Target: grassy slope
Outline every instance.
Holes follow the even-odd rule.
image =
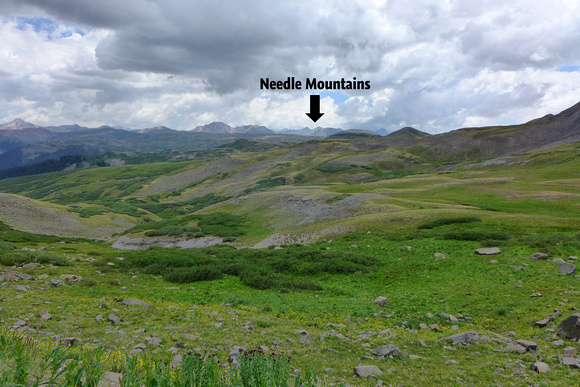
[[[567,257],[580,251],[578,240],[563,243],[564,233],[533,240],[543,245],[518,244],[502,247],[502,254],[491,258],[474,255],[478,242],[450,241],[432,238],[393,241],[381,234],[354,234],[334,241],[314,244],[308,248],[359,254],[379,259],[379,267],[371,272],[356,274],[325,274],[310,276],[324,289],[315,291],[256,290],[242,284],[237,277],[227,276],[220,280],[179,285],[169,283],[158,277],[135,272],[126,272],[104,264],[111,261],[118,266],[133,254],[114,251],[102,244],[68,240],[62,245],[49,240],[12,242],[16,247],[47,248],[52,254],[81,259],[72,266],[20,270],[35,275],[48,274],[50,279],[19,282],[31,286],[27,293],[18,292],[13,284],[6,285],[2,293],[11,299],[2,303],[1,320],[7,325],[24,318],[39,331],[56,333],[62,337],[81,337],[84,343],[95,342],[112,350],[104,369],[124,372],[124,353],[143,341],[145,336],[156,334],[163,340],[163,350],[175,346],[178,341],[186,345],[182,352],[198,348],[211,349],[223,360],[234,344],[252,348],[266,344],[271,350],[292,356],[293,365],[304,370],[315,364],[322,382],[373,386],[377,383],[352,377],[352,368],[360,363],[374,364],[386,372],[383,381],[403,385],[446,385],[463,381],[471,385],[510,384],[566,385],[578,376],[578,371],[559,366],[557,359],[563,348],[552,345],[550,333],[531,325],[557,307],[564,313],[551,324],[551,328],[580,304],[576,277],[557,275],[556,264],[544,261],[529,261],[530,254],[538,249],[550,252],[551,257]],[[506,344],[495,342],[452,348],[436,340],[453,334],[452,325],[457,325],[459,331],[474,330],[483,335],[515,333],[515,338],[533,340],[539,344],[538,354],[501,352]],[[361,360],[372,349],[390,342],[420,359]],[[62,274],[82,275],[85,281],[55,288],[46,285],[47,281]],[[152,303],[157,309],[147,310],[136,307],[123,307],[115,302],[125,298],[138,298]],[[536,374],[528,369],[529,362],[535,360],[541,355],[553,370],[548,374]],[[127,335],[119,335],[105,319],[109,312],[121,316],[127,324],[120,327]],[[38,349],[44,350],[55,345],[47,335],[26,333],[39,340]],[[473,319],[453,323],[439,313],[462,314]],[[419,323],[438,324],[442,332],[416,330]],[[388,297],[390,303],[382,309],[371,303],[379,294]],[[310,335],[311,344],[299,344],[299,329],[306,329]],[[44,322],[37,315],[43,309],[54,317]],[[168,258],[181,256],[179,250],[167,250]],[[247,321],[255,326],[249,334],[243,327]],[[517,272],[508,266],[530,264]],[[436,252],[446,253],[446,260],[433,257]],[[97,257],[96,265],[83,261],[88,257]],[[442,232],[454,229],[454,225],[437,227]],[[93,318],[101,313],[106,322],[98,322]],[[386,318],[375,314],[382,311],[393,316]],[[184,334],[197,335],[197,340],[187,339]],[[419,347],[418,340],[424,341],[428,347]],[[457,361],[456,365],[446,364],[447,359]],[[144,327],[147,333],[133,333]],[[530,298],[538,291],[543,297]],[[332,328],[328,323],[345,325]],[[565,346],[576,344],[566,339]],[[192,311],[192,304],[202,307]],[[214,325],[223,319],[221,328]],[[155,349],[147,345],[146,353]],[[10,232],[6,239],[15,240]],[[333,330],[345,337],[332,335]]]
[[[370,271],[348,274],[314,274],[306,277],[323,288],[317,291],[258,290],[243,284],[238,276],[226,275],[219,280],[178,285],[138,270],[118,270],[119,265],[135,253],[114,251],[101,242],[67,240],[64,245],[49,237],[27,236],[3,229],[2,239],[19,248],[46,248],[55,255],[81,259],[71,267],[48,267],[21,270],[37,276],[46,272],[52,279],[70,273],[82,275],[86,281],[57,288],[46,286],[47,280],[23,283],[32,286],[27,293],[18,292],[13,284],[3,285],[3,293],[11,299],[0,304],[4,326],[26,317],[38,330],[106,345],[113,353],[104,368],[124,371],[123,355],[150,334],[159,334],[165,350],[183,341],[186,349],[212,349],[223,359],[234,344],[252,348],[262,345],[292,355],[294,366],[305,369],[316,363],[323,382],[375,386],[376,382],[353,378],[352,367],[361,363],[378,365],[385,373],[384,382],[405,385],[448,385],[461,382],[476,385],[505,384],[567,385],[579,372],[557,364],[563,348],[554,346],[550,332],[532,327],[533,322],[559,307],[563,314],[550,324],[550,329],[580,305],[577,277],[558,275],[556,263],[528,260],[533,251],[545,251],[553,258],[579,254],[580,204],[578,144],[476,163],[432,164],[405,150],[359,149],[351,142],[334,140],[298,145],[257,154],[243,153],[228,155],[235,161],[225,174],[195,172],[220,159],[84,170],[0,181],[0,190],[57,203],[33,202],[50,208],[85,211],[87,224],[96,224],[102,216],[122,215],[141,224],[140,232],[165,225],[196,226],[196,215],[221,211],[242,215],[246,222],[235,224],[247,232],[236,241],[249,246],[275,233],[277,243],[309,242],[309,249],[360,254],[378,260],[379,266]],[[458,331],[475,330],[483,334],[515,332],[516,338],[534,340],[539,344],[538,355],[500,352],[506,344],[495,342],[448,349],[436,339],[451,335],[453,323],[439,313],[462,314],[472,319],[456,323]],[[421,359],[363,360],[372,348],[392,343]],[[118,335],[107,322],[96,323],[94,316],[111,314],[113,308],[130,324],[120,327],[128,336]],[[474,216],[481,221],[424,228],[418,226],[439,218]],[[121,306],[115,302],[127,297],[143,299],[157,306],[153,311]],[[541,376],[529,370],[529,363],[541,356],[553,370]],[[474,254],[475,248],[493,245],[503,249],[500,256],[482,257]],[[389,305],[381,310],[393,317],[381,317],[372,302],[379,294],[389,298]],[[311,334],[311,344],[299,344],[298,330],[304,328]],[[442,332],[416,330],[420,323],[441,325]],[[36,333],[41,350],[53,346],[49,338]],[[183,256],[180,250],[165,250],[168,263]],[[43,322],[36,314],[47,309],[54,318]],[[250,334],[241,326],[249,321],[256,327]],[[286,185],[269,184],[282,176]],[[184,332],[200,337],[196,340],[185,339]],[[163,177],[174,183],[171,187],[163,187]],[[509,267],[529,263],[519,272]],[[97,258],[97,264],[84,261],[88,256]],[[139,327],[148,329],[146,334],[134,333]],[[445,253],[446,259],[433,257],[436,252]],[[219,318],[224,320],[221,329],[215,326]],[[211,191],[224,197],[204,196]],[[15,251],[0,251],[0,258]],[[203,307],[191,312],[193,303]],[[577,345],[567,339],[564,346]],[[529,297],[538,291],[543,297]],[[232,308],[219,305],[233,302]],[[331,334],[333,329],[346,337]],[[345,325],[332,328],[327,323]],[[422,339],[428,347],[417,345]]]
[[[544,225],[551,227],[559,222],[573,228],[578,226],[578,200],[580,193],[576,172],[580,169],[579,142],[547,150],[478,162],[448,164],[430,163],[404,149],[369,149],[369,144],[346,140],[327,140],[311,142],[263,152],[236,153],[217,158],[202,159],[188,162],[151,164],[83,170],[9,179],[0,182],[0,190],[69,206],[90,207],[87,211],[110,208],[111,203],[131,207],[134,221],[143,223],[145,218],[157,220],[187,216],[195,209],[205,213],[221,211],[232,212],[246,217],[246,235],[239,238],[238,243],[253,244],[273,234],[285,234],[288,241],[295,234],[328,235],[340,230],[380,230],[413,227],[423,219],[451,215],[476,215],[486,219],[525,224],[541,232]],[[219,195],[218,201],[207,201],[208,195]],[[206,203],[192,205],[192,200]],[[155,229],[157,223],[151,222],[151,229]]]

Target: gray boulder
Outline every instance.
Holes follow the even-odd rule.
[[[110,314],[108,317],[109,322],[114,323],[112,324],[117,324],[117,325],[122,323],[122,321],[119,317],[114,314]]]
[[[538,373],[546,373],[550,371],[549,365],[543,362],[533,362],[535,363],[531,363],[530,368]]]
[[[518,340],[515,342],[525,348],[526,351],[535,351],[537,348],[537,343],[531,341],[525,340]]]
[[[386,345],[380,346],[373,350],[372,349],[372,354],[375,355],[379,359],[398,357],[402,356],[402,352],[394,345],[393,344],[390,344]]]
[[[20,280],[34,280],[33,276],[23,273],[15,271],[7,270],[6,272],[1,274],[0,277],[0,282],[9,281],[17,282]]]
[[[477,342],[479,339],[479,334],[474,331],[467,331],[469,332],[464,332],[453,335],[448,337],[442,338],[437,341],[451,342],[453,346],[460,345],[466,345],[473,342]]]
[[[538,252],[534,253],[533,253],[531,257],[531,260],[546,260],[548,259],[548,255],[544,253]]]
[[[564,262],[560,262],[558,268],[558,273],[562,274],[567,275],[573,274],[576,270],[576,266],[573,264],[568,263]]]
[[[580,363],[577,358],[571,357],[563,357],[561,358],[560,359],[560,363],[565,366],[573,368],[580,368]]]
[[[580,313],[576,313],[561,321],[558,327],[558,335],[565,338],[572,339],[580,339]]]
[[[354,374],[359,377],[379,376],[383,374],[382,371],[376,366],[372,365],[370,366],[360,366],[354,367]]]

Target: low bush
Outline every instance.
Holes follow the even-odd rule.
[[[221,278],[224,274],[238,276],[245,285],[258,289],[320,290],[321,286],[308,277],[324,274],[364,273],[373,270],[378,264],[378,258],[343,252],[321,250],[302,246],[290,247],[279,250],[236,249],[231,246],[223,245],[208,248],[188,250],[176,249],[151,248],[145,251],[126,252],[126,259],[117,264],[120,270],[130,270],[137,269],[146,274],[161,275],[169,282],[186,283],[200,281],[209,281]]]
[[[450,232],[444,234],[443,238],[449,240],[472,241],[500,240],[498,241],[509,240],[509,235],[500,233],[492,233],[476,231],[465,231],[463,232]]]
[[[10,252],[0,255],[0,265],[11,266],[27,263],[32,263],[34,262],[44,264],[51,264],[57,266],[72,266],[72,263],[65,257],[53,254],[42,252]]]
[[[4,242],[0,242],[0,250],[13,250],[15,248],[12,244]]]
[[[417,229],[431,229],[442,226],[446,225],[457,224],[468,223],[479,222],[482,220],[477,217],[451,217],[447,218],[442,218],[422,223],[422,224],[418,225]]]
[[[178,270],[174,270],[164,273],[164,277],[167,281],[179,283],[188,283],[202,281],[210,281],[219,279],[223,277],[223,272],[218,268],[206,265],[208,266],[197,266],[185,268],[181,268]]]

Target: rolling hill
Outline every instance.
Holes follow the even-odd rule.
[[[509,127],[463,129],[439,135],[429,135],[412,128],[405,128],[383,137],[355,131],[349,134],[292,144],[267,145],[242,138],[194,155],[194,159],[176,157],[174,152],[168,153],[163,162],[147,162],[146,154],[135,156],[119,154],[120,160],[116,165],[131,163],[131,158],[143,160],[134,165],[78,170],[12,178],[0,181],[0,191],[64,206],[91,218],[97,213],[127,214],[139,225],[123,232],[136,237],[171,231],[173,237],[186,237],[185,229],[196,225],[206,216],[216,213],[230,214],[244,231],[238,235],[228,235],[227,226],[221,236],[234,238],[243,245],[265,246],[285,242],[307,241],[352,231],[406,229],[423,220],[441,216],[477,216],[492,222],[533,224],[541,217],[542,227],[563,224],[578,227],[580,192],[577,173],[580,168],[578,111],[580,104],[560,114]],[[176,136],[186,139],[190,136],[208,136],[208,142],[215,141],[216,135],[178,132]],[[10,224],[16,224],[9,214],[3,214],[0,220]],[[220,236],[219,225],[208,236]],[[144,147],[142,136],[132,142]],[[233,140],[223,134],[219,141]],[[141,136],[135,132],[126,136]]]

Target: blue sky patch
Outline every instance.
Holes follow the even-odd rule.
[[[580,71],[580,65],[568,65],[557,68],[557,71],[562,72],[573,72]]]
[[[73,33],[77,33],[83,36],[87,33],[77,28],[74,29],[74,31],[70,29],[63,31],[57,36],[53,36],[53,34],[59,27],[60,23],[54,20],[48,18],[36,17],[27,17],[19,16],[14,18],[18,22],[17,29],[21,30],[25,30],[31,26],[35,32],[47,32],[49,40],[52,40],[60,38],[66,38],[72,36]]]
[[[351,98],[350,97],[340,92],[336,91],[321,91],[320,96],[321,94],[321,99],[323,99],[327,97],[329,97],[333,99],[335,104],[339,104],[344,103],[347,99]]]

